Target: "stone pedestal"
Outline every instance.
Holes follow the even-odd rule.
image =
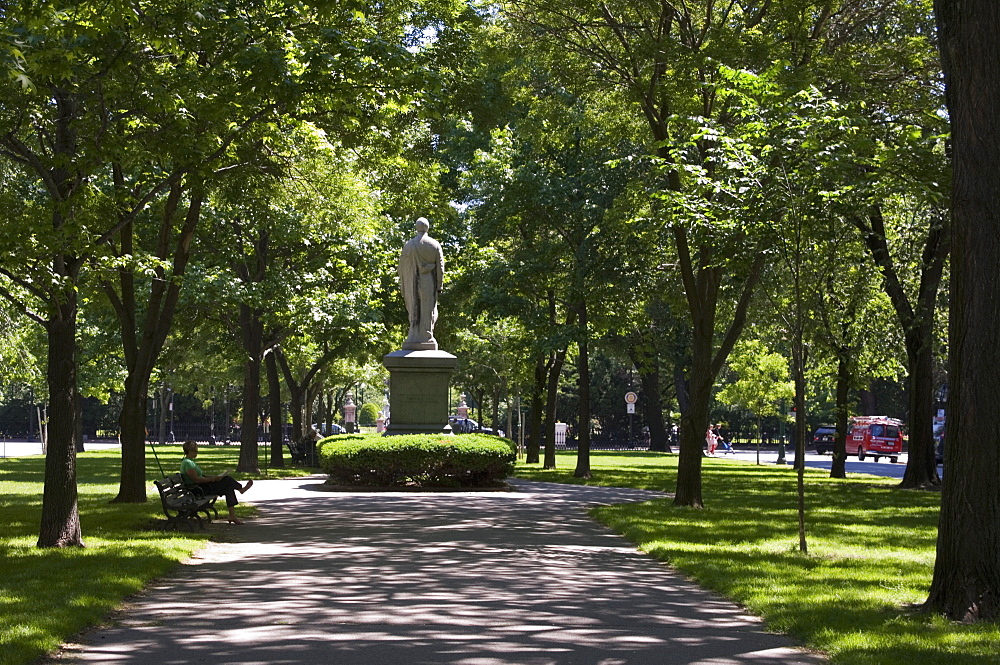
[[[384,356],[383,363],[390,373],[390,389],[389,396],[391,416],[385,434],[433,433],[438,434],[451,432],[448,418],[450,409],[449,400],[449,386],[451,376],[457,364],[457,359],[454,355],[438,350],[399,350]]]

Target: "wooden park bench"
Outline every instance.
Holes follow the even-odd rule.
[[[204,530],[204,522],[209,522],[219,515],[214,505],[219,495],[207,494],[198,486],[191,487],[184,484],[179,473],[154,482],[159,492],[164,513],[167,519],[164,530],[175,529],[182,524],[192,531],[194,523]]]
[[[290,441],[286,441],[285,444],[288,449],[290,455],[293,463],[304,464],[306,459],[305,451],[298,443]]]
[[[301,441],[297,442],[287,441],[286,445],[292,458],[292,463],[313,467],[318,466],[317,451],[315,442],[309,442]]]

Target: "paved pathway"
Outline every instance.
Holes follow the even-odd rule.
[[[317,491],[319,479],[258,481],[247,497],[259,505],[261,517],[243,526],[213,525],[239,541],[210,544],[172,576],[140,595],[111,627],[90,633],[63,655],[66,661],[83,663],[165,665],[193,663],[395,665],[653,665],[751,665],[825,662],[791,646],[788,638],[763,632],[761,623],[736,606],[698,588],[584,515],[587,505],[645,500],[662,494],[645,491],[517,482],[518,492],[474,493],[334,493]]]

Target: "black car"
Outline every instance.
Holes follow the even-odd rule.
[[[489,427],[481,427],[477,421],[467,418],[450,417],[449,422],[455,434],[476,433],[495,435],[495,431]]]
[[[813,445],[817,454],[821,454],[832,453],[833,449],[836,430],[835,426],[831,425],[820,425],[815,431],[813,435]]]

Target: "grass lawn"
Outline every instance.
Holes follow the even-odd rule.
[[[129,595],[143,588],[151,579],[164,574],[204,542],[208,532],[163,533],[150,528],[154,521],[163,518],[158,495],[151,481],[163,476],[147,447],[148,502],[144,504],[109,504],[117,493],[120,470],[120,451],[86,452],[78,456],[79,507],[85,548],[36,549],[40,521],[44,460],[41,456],[0,459],[0,665],[21,665],[59,647],[62,642],[77,631],[101,621]],[[239,447],[201,447],[198,462],[208,474],[237,466]],[[175,473],[183,455],[180,445],[156,447],[164,471]],[[308,470],[293,467],[279,470],[281,475],[304,475]],[[253,509],[243,504],[236,509],[246,516]]]
[[[915,607],[926,599],[933,567],[940,494],[895,489],[896,480],[852,473],[847,480],[831,480],[826,472],[810,469],[806,474],[808,556],[799,552],[794,469],[706,457],[703,468],[704,511],[673,507],[670,499],[593,509],[592,516],[631,539],[643,550],[765,618],[770,629],[791,634],[810,647],[827,652],[835,663],[876,665],[1000,664],[1000,628],[996,624],[967,626],[922,613]],[[593,477],[588,484],[674,491],[677,455],[592,452]],[[556,471],[520,464],[516,476],[551,482],[582,483],[572,477],[576,457],[569,453],[558,456]]]

